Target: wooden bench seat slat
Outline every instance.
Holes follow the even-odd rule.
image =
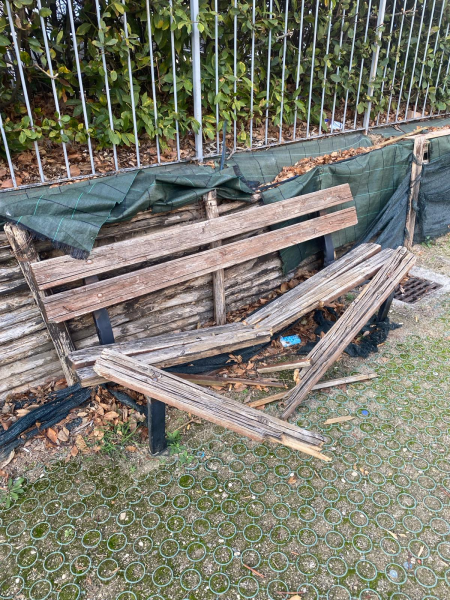
[[[381,305],[391,294],[398,284],[409,271],[415,263],[415,257],[403,247],[400,247],[391,254],[389,258],[367,286],[362,291],[328,332],[317,344],[307,357],[312,360],[312,366],[304,369],[300,372],[300,383],[287,394],[285,401],[285,409],[283,413],[283,418],[288,418],[305,398],[314,386],[332,365]]]
[[[249,232],[304,215],[342,204],[353,200],[349,185],[344,184],[330,189],[315,192],[268,205],[249,208],[244,212],[240,212],[205,221],[172,227],[167,230],[103,246],[92,250],[87,260],[77,260],[67,255],[32,264],[33,273],[39,289],[43,290],[116,269],[151,260],[159,259],[174,253],[187,250]]]
[[[331,460],[320,452],[324,440],[322,436],[267,415],[236,401],[173,375],[109,349],[103,351],[94,368],[99,375],[145,395],[237,432],[259,442],[276,442],[301,451],[326,461]]]
[[[50,296],[43,301],[49,322],[62,322],[136,297],[210,273],[218,269],[232,266],[274,251],[324,235],[357,224],[357,217],[355,208],[349,208],[337,212],[253,237],[168,262],[145,268],[137,272],[129,273],[96,283]]]

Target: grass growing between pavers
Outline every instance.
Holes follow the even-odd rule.
[[[178,441],[189,460],[180,460],[177,453],[144,469],[128,468],[112,454],[56,462],[29,470],[18,499],[0,511],[0,598],[42,600],[185,600],[245,598],[285,600],[288,592],[299,591],[302,598],[416,600],[427,598],[448,599],[450,582],[450,340],[450,301],[441,297],[427,323],[420,331],[406,330],[401,340],[390,339],[377,355],[359,363],[379,374],[379,379],[309,396],[292,421],[326,436],[325,451],[334,461],[326,464],[286,448],[259,445],[219,427],[207,426],[193,428]],[[353,421],[324,426],[325,419],[348,414],[356,416]],[[277,406],[271,406],[268,410],[277,415]]]

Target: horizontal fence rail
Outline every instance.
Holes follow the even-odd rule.
[[[256,149],[272,145],[446,115],[449,111],[450,10],[446,0],[273,0],[258,1],[224,0],[58,0],[0,0],[0,186],[5,189],[193,159],[200,161],[221,154],[224,142],[229,151]]]

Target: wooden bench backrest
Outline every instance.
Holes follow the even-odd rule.
[[[183,226],[176,226],[164,231],[100,247],[93,250],[87,260],[79,260],[64,256],[31,263],[31,270],[39,290],[46,290],[78,281],[88,279],[88,285],[46,296],[43,301],[48,320],[57,323],[113,305],[233,265],[313,238],[322,236],[357,223],[355,208],[349,208],[283,228],[281,236],[280,229],[152,266],[146,267],[101,281],[95,281],[99,275],[122,268],[157,259],[250,232],[312,213],[316,213],[353,200],[348,183],[328,190],[319,191],[268,205],[253,207],[245,211]]]

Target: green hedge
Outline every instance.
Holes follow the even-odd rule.
[[[94,1],[73,0],[77,38],[87,102],[90,134],[101,148],[115,144],[134,145],[128,65],[128,50],[132,56],[133,83],[139,137],[153,139],[158,132],[163,149],[174,138],[177,119],[182,137],[198,127],[192,109],[191,21],[189,0],[174,0],[171,25],[169,3],[165,0],[150,1],[158,117],[158,125],[155,131],[145,0],[126,0],[129,40],[125,39],[122,22],[124,6],[117,0],[107,4],[102,0],[102,28],[98,29]],[[87,133],[83,121],[76,67],[65,0],[43,0],[40,15],[34,0],[13,0],[11,3],[36,124],[34,133],[30,128],[17,75],[17,67],[10,63],[11,38],[6,15],[0,16],[0,107],[9,143],[13,151],[20,151],[36,138],[85,142]],[[347,95],[349,115],[362,114],[368,105],[367,89],[372,54],[376,37],[378,1],[320,0],[318,30],[314,36],[315,1],[305,0],[299,86],[296,90],[301,1],[289,1],[283,121],[287,127],[293,124],[296,110],[299,121],[306,122],[313,48],[316,37],[311,117],[311,124],[318,124],[323,91],[326,117],[330,117],[334,96],[340,111]],[[200,0],[199,27],[201,31],[203,130],[205,140],[214,140],[216,133],[216,104],[219,108],[221,130],[224,118],[232,124],[236,110],[239,143],[248,143],[251,87],[250,58],[252,42],[252,3],[238,0],[236,10],[233,0],[218,0],[219,28],[219,94],[215,88],[214,0]],[[256,1],[254,95],[254,129],[264,124],[266,105],[268,42],[270,31],[272,39],[269,108],[270,123],[279,126],[282,92],[285,1],[273,0],[273,14],[269,14],[269,1]],[[402,102],[406,103],[415,54],[423,4],[418,0],[410,49],[406,65],[407,42],[412,16],[413,0],[407,0],[402,38],[399,44],[399,32],[403,2],[388,0],[379,65],[375,86],[372,115],[386,110],[396,58],[397,63],[392,108],[396,109],[402,74],[406,73]],[[430,5],[425,11],[412,88],[412,109],[418,93],[420,110],[427,93],[427,110],[446,110],[450,104],[446,73],[450,43],[445,34],[450,8],[445,7],[440,32],[437,27],[442,5],[438,0],[433,13]],[[61,134],[54,108],[39,16],[44,17],[49,32],[52,61],[61,108],[63,129]],[[110,130],[100,48],[105,49],[114,115],[114,132]],[[178,114],[174,109],[171,40],[171,32],[174,37],[177,65]],[[234,15],[238,18],[237,53],[237,92],[234,96]],[[430,19],[432,23],[427,56],[423,56]],[[329,18],[332,23],[329,50],[326,54]],[[392,40],[389,34],[393,10],[396,14]],[[435,84],[442,55],[444,59],[437,90]],[[354,37],[352,69],[348,70]],[[361,76],[361,93],[358,99],[357,90]],[[384,94],[380,94],[385,70]],[[370,21],[365,41],[367,14]],[[341,45],[340,36],[342,21],[344,25]]]

